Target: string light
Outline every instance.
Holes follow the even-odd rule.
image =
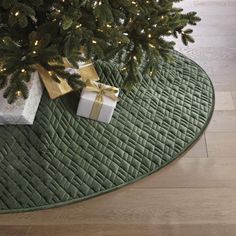
[[[16,93],[15,93],[17,97],[18,97],[22,96],[22,92],[20,91],[16,91]]]
[[[115,27],[115,29],[119,30],[121,34],[122,34],[128,37],[124,39],[115,39],[116,35],[111,35],[114,39],[114,43],[111,39],[104,43],[106,46],[113,47],[119,44],[124,44],[124,46],[128,45],[129,39],[136,47],[136,43],[142,43],[145,47],[150,47],[149,51],[156,52],[150,48],[162,49],[157,40],[162,34],[165,36],[169,34],[174,33],[176,29],[170,28],[173,30],[165,30],[166,25],[163,30],[164,31],[156,29],[159,25],[162,30],[163,23],[160,25],[155,24],[155,22],[164,22],[168,20],[170,15],[170,22],[172,19],[172,13],[167,14],[167,13],[162,11],[162,13],[151,19],[145,11],[145,8],[141,8],[143,3],[145,7],[151,7],[155,5],[154,3],[159,3],[159,0],[152,1],[152,0],[137,1],[137,0],[126,1],[131,3],[132,13],[133,14],[129,14],[129,18],[126,14],[120,16],[119,19],[114,19],[114,21],[105,22],[108,19],[100,19],[104,15],[94,14],[94,16],[99,15],[99,18],[96,18],[97,24],[94,25],[93,31],[98,31],[103,32],[105,36],[109,37],[109,33],[111,33],[109,29]],[[57,26],[61,25],[62,17],[58,17],[57,13],[64,13],[65,9],[63,7],[68,5],[73,6],[72,1],[64,0],[59,0],[62,1],[53,7],[54,3],[49,10],[49,15],[51,12],[51,18],[57,18],[52,20],[58,20]],[[35,47],[42,44],[41,40],[32,40],[31,44],[33,47],[30,52],[32,57],[41,59],[41,53],[38,47]],[[75,22],[78,16],[71,15],[70,17],[73,25],[72,30],[75,32],[71,32],[78,34],[80,30],[76,31],[78,29],[81,27],[89,27],[81,17],[83,25],[78,22]],[[100,44],[105,39],[99,36],[103,34],[96,34],[96,32],[92,32],[95,34],[89,40],[90,46],[96,48],[97,45],[92,44]],[[134,52],[135,47],[131,47],[128,49],[131,53],[127,55],[127,60],[138,60],[137,64],[141,60],[139,55],[134,56],[133,52]],[[107,5],[109,1],[105,0],[94,0],[96,1],[91,1],[91,5],[96,7],[101,6],[100,8]],[[24,16],[24,12],[20,8],[16,8],[11,11],[11,16],[21,18],[19,17]],[[30,73],[25,61],[23,66],[27,68],[21,68],[17,72],[24,73]],[[121,12],[131,6],[127,6],[124,3],[121,7],[117,7],[118,14],[120,10]],[[188,35],[188,31],[184,32],[182,30],[176,31],[183,35]],[[52,77],[52,75],[56,76],[56,71],[50,71],[48,72]],[[0,68],[0,73],[9,69],[7,68]],[[21,96],[21,91],[17,91],[18,96]],[[128,70],[129,68],[124,67],[122,70]],[[135,16],[138,15],[142,14],[142,17]],[[16,21],[16,25],[21,23]],[[145,6],[145,3],[151,6]],[[19,43],[24,42],[23,39]],[[85,51],[87,45],[85,43]],[[140,35],[137,35],[137,30]],[[61,8],[57,7],[61,5]],[[77,9],[71,9],[72,11]],[[100,26],[103,29],[99,29]],[[32,54],[37,54],[35,56]],[[152,72],[149,73],[152,75]],[[178,15],[178,11],[176,14]],[[117,13],[117,17],[119,16]]]
[[[40,41],[36,40],[34,45],[37,46],[38,46],[39,42]]]
[[[149,46],[152,48],[156,48],[153,44],[149,43]]]
[[[77,24],[75,28],[77,29],[81,27],[82,25],[83,24],[78,24],[78,26]]]

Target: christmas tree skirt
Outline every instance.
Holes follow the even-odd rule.
[[[72,94],[51,102],[45,92],[42,100],[33,126],[0,126],[0,213],[13,212],[18,212],[48,208],[80,201],[111,191],[147,176],[165,166],[185,152],[202,134],[209,122],[213,112],[214,104],[214,89],[208,76],[197,64],[177,52],[173,52],[175,59],[174,63],[170,64],[165,63],[161,64],[159,73],[155,79],[143,78],[141,83],[129,94],[123,97],[118,104],[111,123],[107,125],[75,116],[79,98],[79,96]],[[111,84],[118,87],[123,79],[116,68],[110,64],[97,63],[96,66],[102,82]]]

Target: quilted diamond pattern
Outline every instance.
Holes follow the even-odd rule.
[[[161,64],[160,71],[155,79],[143,78],[141,84],[119,102],[112,121],[109,125],[104,124],[78,117],[75,114],[79,98],[75,95],[69,95],[55,101],[50,101],[46,94],[44,95],[33,126],[8,126],[0,127],[0,212],[10,212],[32,210],[51,207],[85,199],[120,187],[150,174],[171,162],[189,147],[203,132],[211,117],[214,106],[214,92],[211,82],[205,72],[193,62],[177,52],[173,52],[176,61],[171,64]],[[118,70],[110,64],[105,65],[111,70],[103,70],[102,63],[97,63],[97,69],[103,82],[107,83],[108,77],[111,84],[118,88],[122,80]]]

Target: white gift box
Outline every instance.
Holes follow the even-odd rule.
[[[99,79],[99,77],[92,61],[82,62],[78,62],[79,70],[74,68],[72,68],[74,67],[67,62],[69,61],[65,61],[65,63],[68,67],[64,70],[67,72],[71,74],[71,75],[76,74],[80,74],[83,81],[86,81],[87,79],[95,81],[98,81]]]
[[[93,108],[94,104],[98,94],[97,92],[93,92],[89,91],[85,88],[84,88],[81,94],[81,98],[79,104],[77,112],[77,115],[80,116],[91,119],[91,112]],[[102,107],[97,120],[98,121],[106,123],[110,123],[111,120],[115,109],[116,107],[119,93],[119,89],[117,89],[118,92],[114,94],[117,98],[117,100],[113,100],[113,99],[105,95],[103,95],[103,100]],[[104,84],[105,88],[111,88],[111,86],[105,85]],[[97,85],[101,83],[93,82]]]
[[[3,98],[4,89],[0,90],[0,125],[12,124],[19,125],[32,125],[34,121],[43,92],[43,88],[37,71],[31,74],[31,80],[27,84],[29,91],[29,97],[26,99],[19,97],[16,102],[12,104],[8,104],[7,99]]]

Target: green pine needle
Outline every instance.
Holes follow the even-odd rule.
[[[46,69],[52,72],[52,79],[59,82],[58,77],[67,79],[69,84],[76,89],[83,86],[78,76],[65,75],[62,58],[66,57],[75,68],[79,60],[86,61],[90,59],[95,60],[111,61],[117,63],[122,70],[124,85],[125,89],[130,89],[140,81],[139,76],[140,70],[149,77],[153,77],[158,72],[158,66],[161,60],[170,61],[170,52],[174,49],[175,43],[168,37],[172,36],[176,38],[180,37],[185,45],[195,42],[189,25],[195,25],[201,20],[195,12],[184,13],[182,8],[174,6],[182,0],[151,0],[147,1],[139,0],[104,0],[100,1],[84,0],[12,0],[1,0],[0,5],[0,67],[4,75],[0,73],[0,89],[6,87],[4,95],[11,104],[17,99],[16,92],[21,91],[22,97],[27,98],[28,94],[27,83],[30,79],[30,74],[33,70],[35,64],[40,64]],[[143,63],[148,58],[148,63]],[[53,61],[55,66],[50,65]]]

